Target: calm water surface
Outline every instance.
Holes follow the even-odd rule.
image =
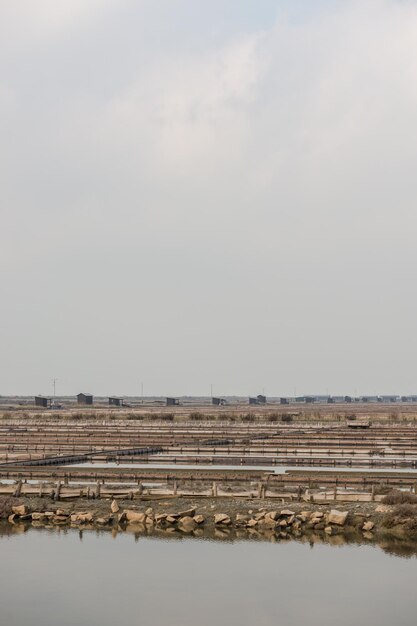
[[[317,625],[412,626],[417,620],[417,558],[394,556],[373,545],[346,545],[338,547],[289,541],[275,544],[259,541],[210,541],[206,539],[186,538],[155,539],[120,533],[115,538],[108,532],[51,531],[31,529],[24,533],[0,535],[0,585],[1,623],[10,626],[80,626],[84,625],[153,626],[206,626],[214,624],[221,626],[292,626]]]

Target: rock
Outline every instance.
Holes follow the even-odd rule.
[[[193,519],[197,525],[198,523],[199,525],[204,523],[205,519],[203,515],[199,514],[200,515],[195,515]]]
[[[217,525],[230,525],[231,521],[230,517],[226,514],[220,513],[214,516],[214,523]]]
[[[124,511],[125,515],[125,519],[129,522],[132,522],[145,523],[146,519],[147,516],[145,514],[138,511],[130,510],[126,510]]]
[[[45,518],[45,514],[42,512],[33,512],[31,518],[32,516],[32,520],[37,521]]]
[[[315,511],[310,515],[310,519],[315,518],[319,519],[323,517],[324,515],[322,511]]]
[[[254,519],[250,519],[247,523],[246,525],[248,528],[252,528],[258,525],[258,520]]]
[[[77,513],[71,514],[70,519],[71,523],[87,523],[92,521],[93,520],[93,516],[92,512],[79,512],[81,513]]]
[[[154,519],[157,524],[162,522],[166,520],[168,516],[167,514],[156,514]]]
[[[368,521],[364,523],[362,527],[362,530],[367,532],[373,530],[374,526],[374,522],[370,521]]]
[[[166,520],[167,523],[173,524],[177,521],[177,517],[173,515],[167,515]]]
[[[314,524],[314,529],[317,530],[324,530],[326,526],[326,525],[323,520],[322,522],[317,522],[319,523]]]
[[[145,523],[145,525],[149,527],[154,525],[154,520],[153,516],[146,516]]]
[[[147,510],[146,508],[145,515],[148,516],[152,516],[153,512],[153,510],[150,506]]]
[[[24,505],[18,505],[12,507],[12,513],[18,516],[23,516],[28,514],[28,510],[26,506]]]
[[[280,526],[282,528],[288,527],[286,526],[288,525],[286,520],[284,519],[283,519],[278,522],[278,526]]]
[[[288,509],[285,509],[280,512],[280,516],[292,516],[296,514],[292,511]]]
[[[103,518],[101,517],[96,519],[96,523],[100,525],[105,525],[109,523],[109,518]]]
[[[8,516],[8,522],[10,523],[14,523],[14,518],[15,520],[16,515],[17,514],[13,513],[12,514]]]
[[[259,521],[265,518],[265,513],[263,512],[259,512],[261,513],[257,513],[254,517],[255,519]]]
[[[265,519],[269,519],[274,521],[276,520],[278,516],[278,512],[276,511],[270,511],[265,514]]]
[[[119,524],[125,522],[126,520],[126,512],[124,511],[118,515],[118,522]]]
[[[57,509],[55,514],[58,516],[67,516],[68,518],[69,514],[69,513],[61,509]]]
[[[325,533],[329,535],[331,535],[333,531],[332,528],[332,526],[326,526],[324,529]]]
[[[177,514],[179,518],[188,517],[194,517],[196,513],[196,509],[194,508],[190,508],[190,509],[183,511]]]
[[[52,518],[52,522],[56,524],[65,523],[68,521],[68,516],[64,515],[56,515]]]
[[[328,515],[328,520],[327,520],[329,524],[334,524],[342,526],[345,524],[348,516],[348,511],[346,511],[342,512],[335,509],[332,509]]]
[[[194,517],[186,516],[181,518],[179,522],[179,526],[181,530],[191,531],[195,529],[196,525],[196,523],[193,518]]]
[[[392,506],[380,504],[375,508],[375,512],[380,513],[387,513],[392,511]]]
[[[239,513],[237,514],[236,515],[236,523],[239,524],[246,524],[249,520],[250,519],[248,515]]]
[[[114,513],[118,513],[120,509],[118,504],[116,500],[113,500],[111,504],[111,512]]]

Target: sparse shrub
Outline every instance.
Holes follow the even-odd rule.
[[[414,494],[408,491],[403,491],[396,489],[394,489],[383,498],[382,502],[385,504],[392,505],[417,504],[417,495]]]
[[[0,497],[0,519],[3,519],[8,517],[12,512],[12,506],[16,505],[18,503],[17,502],[14,498],[5,496],[4,497]]]
[[[200,421],[205,419],[205,414],[204,416],[201,412],[195,411],[193,412],[191,412],[189,416],[190,420],[196,421]]]
[[[411,504],[405,503],[403,504],[399,504],[395,506],[392,512],[388,513],[383,517],[382,524],[385,528],[390,528],[394,526],[401,525],[405,531],[412,532],[417,532],[417,504]]]
[[[281,417],[281,421],[284,422],[291,422],[293,421],[293,417],[292,415],[287,413],[283,413]]]
[[[254,413],[248,413],[243,415],[242,414],[241,418],[243,422],[254,422],[256,418]]]

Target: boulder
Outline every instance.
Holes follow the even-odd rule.
[[[252,528],[258,525],[258,520],[254,519],[250,519],[247,523],[246,525],[248,528]]]
[[[83,523],[87,523],[92,521],[93,519],[93,514],[90,512],[78,512],[80,513],[75,513],[71,514],[70,519],[71,523],[77,523],[75,524]]]
[[[326,526],[324,529],[325,533],[329,535],[331,535],[333,531],[332,528],[332,526]]]
[[[59,516],[67,516],[68,518],[69,514],[69,513],[61,509],[57,509],[55,514]]]
[[[196,524],[200,524],[199,525],[204,523],[205,519],[203,515],[199,514],[200,515],[195,515],[193,519],[196,523]]]
[[[276,511],[270,511],[265,514],[265,519],[273,520],[274,521],[276,520],[278,516],[278,512]]]
[[[230,525],[231,521],[230,517],[226,514],[220,513],[214,516],[214,523],[217,525]]]
[[[296,514],[292,511],[288,509],[285,509],[280,512],[280,516],[292,516]]]
[[[374,522],[370,521],[367,521],[363,524],[362,529],[363,531],[368,532],[372,530],[373,530],[374,526]]]
[[[188,517],[194,517],[196,513],[196,509],[194,508],[190,508],[190,509],[183,511],[177,514],[179,518]]]
[[[246,524],[246,522],[248,522],[250,518],[249,515],[239,513],[237,514],[236,515],[236,523],[239,524]]]
[[[155,518],[155,523],[157,523],[157,524],[162,522],[165,521],[168,516],[167,514],[156,514],[154,520]]]
[[[334,524],[342,526],[344,526],[346,522],[348,515],[348,511],[344,511],[342,512],[335,509],[332,509],[328,515],[328,524]]]
[[[177,516],[170,514],[168,514],[166,518],[165,517],[167,523],[174,524],[177,520],[178,519]]]
[[[119,506],[116,500],[113,500],[111,504],[111,512],[114,513],[118,513],[120,509],[119,510]]]
[[[24,505],[18,505],[12,507],[12,513],[18,516],[23,516],[28,514],[28,510],[26,506]]]
[[[153,514],[153,509],[150,507],[146,509],[145,514],[147,516],[152,516]]]
[[[145,523],[146,519],[147,516],[145,514],[138,511],[132,510],[126,510],[124,511],[125,515],[125,519],[129,522]]]
[[[181,518],[179,522],[179,526],[181,530],[184,530],[189,532],[195,529],[196,525],[196,523],[193,518],[194,517],[186,516]]]
[[[33,512],[31,517],[33,521],[38,521],[45,518],[46,517],[44,513],[42,512]]]

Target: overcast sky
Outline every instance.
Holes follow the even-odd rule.
[[[208,394],[212,383],[215,394],[296,393],[417,393],[417,0],[14,0],[0,0],[0,305],[0,394],[50,394],[56,376],[58,393],[135,394],[143,381],[145,394]]]

